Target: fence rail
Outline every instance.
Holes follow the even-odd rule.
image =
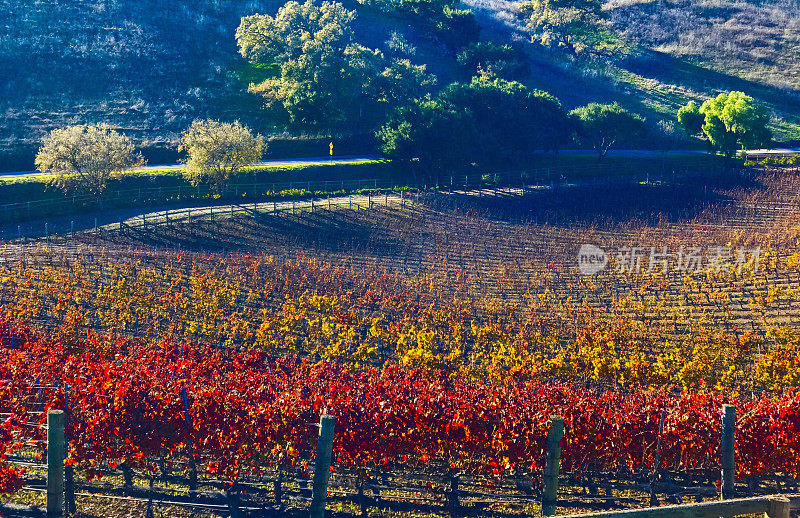
[[[269,196],[279,199],[295,196],[309,196],[316,192],[354,192],[370,189],[376,190],[394,188],[395,182],[383,179],[358,179],[360,180],[289,182],[280,183],[268,182],[229,185],[218,191],[211,189],[208,185],[163,187],[151,187],[107,192],[101,195],[77,195],[33,201],[20,202],[0,205],[0,213],[3,217],[0,221],[9,223],[26,221],[40,217],[80,213],[95,210],[141,206],[156,203],[168,203],[217,199],[224,200],[243,200],[261,198]]]
[[[597,164],[571,167],[557,167],[482,173],[442,175],[436,179],[412,179],[382,178],[338,180],[314,180],[279,182],[252,182],[228,184],[217,190],[208,184],[149,187],[112,191],[101,194],[64,196],[42,200],[17,202],[0,205],[0,222],[9,223],[22,222],[44,217],[82,213],[90,211],[150,205],[157,203],[171,203],[215,199],[222,200],[284,199],[292,197],[309,197],[315,194],[332,193],[346,194],[370,190],[395,190],[404,188],[451,190],[485,189],[526,186],[536,188],[590,179],[597,183],[604,183],[659,180],[708,170],[712,163],[709,157],[697,157],[667,171],[656,160],[648,169],[641,165]]]
[[[763,514],[767,518],[790,518],[790,510],[800,508],[800,495],[790,495],[788,496],[774,496],[736,499],[717,502],[707,502],[692,504],[666,506],[655,508],[617,511],[600,513],[569,515],[562,518],[706,518],[731,517],[749,514]]]
[[[217,196],[206,198],[204,203],[172,208],[163,207],[151,212],[133,214],[134,208],[117,216],[108,212],[83,214],[72,219],[59,214],[59,205],[41,210],[47,213],[48,217],[24,223],[0,220],[0,239],[16,239],[46,237],[59,234],[72,234],[78,230],[126,228],[158,222],[172,222],[178,220],[190,220],[245,213],[259,214],[303,211],[346,206],[350,208],[363,208],[356,197],[364,198],[364,204],[371,208],[377,197],[399,197],[401,204],[421,193],[433,194],[512,195],[518,195],[566,186],[624,185],[643,183],[672,183],[686,181],[698,181],[699,176],[705,175],[706,171],[686,169],[657,176],[647,173],[603,177],[592,175],[570,180],[562,176],[557,178],[553,170],[499,174],[454,175],[446,177],[436,186],[421,185],[415,189],[405,186],[399,188],[393,180],[375,179],[354,181],[290,182],[285,184],[269,183],[248,184],[251,189],[243,191],[246,196],[227,197]],[[133,200],[129,205],[140,205],[134,202],[140,194],[145,198],[156,192],[169,196],[172,190],[154,188],[137,190],[131,195]],[[582,171],[596,170],[598,166],[582,169]],[[293,191],[279,190],[283,187],[293,187]],[[203,190],[199,198],[192,196],[195,201],[203,199]],[[340,189],[326,191],[335,185]],[[179,202],[179,197],[173,197],[174,202]]]

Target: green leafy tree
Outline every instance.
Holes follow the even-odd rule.
[[[399,32],[393,31],[389,39],[385,43],[386,48],[390,54],[399,57],[407,58],[416,55],[417,49],[415,45],[411,44],[403,34]]]
[[[106,124],[74,125],[63,129],[54,129],[44,139],[35,159],[36,168],[42,172],[56,174],[53,184],[66,192],[82,192],[100,194],[107,186],[108,181],[117,173],[145,163],[140,154],[135,153],[135,148],[131,139],[116,131]]]
[[[509,80],[521,79],[530,73],[527,56],[521,48],[510,45],[499,45],[489,41],[472,42],[457,54],[457,60],[462,76],[470,78],[476,75],[486,74]]]
[[[414,24],[427,33],[434,35],[452,50],[456,50],[478,38],[480,28],[471,10],[460,8],[460,0],[358,0],[362,5],[366,5]]]
[[[477,145],[479,136],[473,116],[469,111],[456,109],[438,100],[424,100],[397,109],[377,132],[377,137],[381,144],[381,149],[384,154],[398,161],[408,164],[412,169],[412,173],[437,178],[443,173],[461,171],[472,163],[477,156]]]
[[[429,174],[437,172],[453,172],[473,164],[488,166],[508,167],[509,163],[518,161],[533,149],[558,149],[570,135],[570,121],[557,99],[543,92],[530,90],[520,83],[496,78],[476,77],[469,83],[453,83],[441,91],[435,98],[418,102],[396,110],[377,134],[384,153],[397,160],[417,164],[420,169]]]
[[[529,89],[520,83],[497,78],[475,77],[468,83],[455,83],[447,87],[440,95],[440,99],[458,110],[469,111],[473,114],[480,136],[478,146],[485,161],[519,161],[524,153],[536,148],[547,150],[560,148],[559,139],[566,138],[568,119],[557,99],[547,93]]]
[[[251,130],[237,121],[233,123],[226,123],[211,120],[195,121],[182,136],[179,151],[188,152],[184,174],[194,183],[206,181],[221,189],[232,176],[244,167],[258,162],[262,157],[266,147],[263,137],[253,134]]]
[[[391,107],[423,93],[435,83],[435,78],[426,72],[424,65],[414,65],[407,59],[387,59],[380,51],[368,48],[354,41],[352,25],[356,13],[335,2],[323,2],[318,5],[311,0],[301,4],[292,0],[280,8],[275,16],[255,15],[243,18],[236,35],[241,55],[256,64],[277,66],[280,70],[278,75],[250,85],[249,90],[264,97],[268,106],[284,116],[288,125],[304,129],[330,129],[362,128],[379,120]],[[395,79],[397,84],[388,84]]]
[[[731,157],[739,146],[743,149],[751,149],[769,145],[772,139],[771,133],[767,126],[769,122],[769,114],[765,107],[755,102],[753,98],[741,92],[734,91],[729,93],[721,93],[715,98],[705,101],[699,110],[704,116],[702,130],[714,148],[720,150],[727,158]]]
[[[388,63],[375,81],[375,95],[377,100],[388,106],[394,107],[406,104],[411,100],[421,98],[430,93],[437,83],[437,77],[428,73],[425,65],[417,65],[406,59],[399,59],[395,58]]]
[[[690,101],[689,103],[678,110],[677,117],[678,121],[688,135],[695,135],[702,134],[702,127],[705,121],[705,115],[700,112],[700,105],[694,101]]]
[[[602,0],[530,0],[522,4],[521,10],[528,15],[528,24],[536,33],[537,39],[545,46],[563,49],[573,55],[577,55],[586,50],[599,50],[605,48],[610,48],[618,44],[602,23]]]
[[[275,64],[280,67],[280,75],[250,86],[250,91],[262,95],[270,107],[283,107],[290,123],[303,128],[332,128],[358,113],[371,80],[379,73],[382,57],[380,53],[357,44],[353,39],[352,23],[356,12],[345,9],[340,3],[325,1],[318,5],[311,0],[302,4],[291,0],[280,8],[274,17],[260,14],[244,17],[236,33],[237,42],[242,56],[254,63]]]
[[[472,11],[468,9],[463,9],[448,5],[445,5],[439,18],[434,24],[438,39],[451,49],[456,50],[478,39],[480,31],[480,28]]]
[[[530,107],[530,117],[534,126],[530,129],[531,143],[533,148],[556,153],[572,140],[575,129],[574,121],[564,109],[557,98],[546,92],[535,90],[531,92]]]
[[[617,103],[611,104],[603,104],[591,103],[586,106],[577,108],[570,113],[576,122],[579,138],[589,142],[598,153],[600,159],[604,158],[610,149],[621,142],[630,144],[641,138],[645,133],[645,125],[641,117],[626,110]]]

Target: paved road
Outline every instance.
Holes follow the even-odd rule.
[[[800,148],[775,148],[773,149],[761,149],[751,150],[747,151],[748,154],[753,155],[795,155],[800,154]]]
[[[256,166],[273,166],[277,167],[284,166],[313,165],[336,164],[344,164],[360,162],[367,160],[378,160],[384,158],[377,155],[344,155],[340,156],[311,157],[292,159],[272,159],[259,162]],[[184,164],[156,164],[154,165],[147,165],[133,169],[133,171],[174,170],[183,168]],[[12,172],[0,173],[0,177],[6,179],[16,177],[27,177],[45,174],[39,171],[20,171],[18,172]]]
[[[385,158],[378,155],[345,155],[341,156],[310,157],[291,159],[272,159],[259,162],[257,166],[285,166],[308,165],[341,164],[355,163],[367,160],[379,160]],[[800,148],[776,148],[774,149],[761,149],[747,151],[752,155],[777,155],[800,154]],[[611,150],[607,156],[661,156],[661,152],[650,150]],[[133,171],[174,170],[183,168],[184,164],[154,164],[133,169]],[[20,171],[16,172],[0,172],[0,178],[27,177],[41,175],[41,171]],[[665,155],[706,155],[707,151],[696,150],[675,150],[667,151]],[[562,155],[597,155],[595,150],[573,150],[567,149],[558,151]]]

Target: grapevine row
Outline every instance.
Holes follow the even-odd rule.
[[[775,473],[800,476],[800,468],[795,461],[800,450],[800,394],[792,390],[769,395],[738,398],[701,391],[675,393],[662,390],[629,392],[542,381],[474,381],[435,372],[399,367],[352,369],[329,362],[310,363],[293,356],[276,358],[260,351],[221,350],[191,343],[115,341],[100,335],[75,343],[62,343],[53,335],[38,335],[28,328],[1,321],[0,332],[4,344],[0,351],[0,410],[6,417],[0,442],[8,451],[42,439],[40,428],[29,426],[30,421],[45,423],[47,410],[64,406],[62,386],[70,386],[69,462],[93,475],[121,464],[155,472],[158,459],[186,459],[189,439],[196,457],[205,472],[234,481],[268,468],[283,469],[307,464],[315,442],[312,424],[322,412],[336,416],[338,431],[334,446],[336,466],[390,468],[405,464],[436,463],[476,474],[498,476],[512,472],[537,478],[541,469],[549,418],[555,414],[564,416],[567,431],[563,444],[562,465],[566,471],[651,472],[656,455],[661,411],[667,412],[660,444],[660,467],[670,470],[712,469],[718,466],[720,406],[724,403],[735,404],[739,418],[736,425],[737,468],[740,478]],[[179,392],[187,390],[192,427],[188,428]],[[37,413],[30,415],[33,400],[43,403]],[[3,469],[6,479],[13,472]]]

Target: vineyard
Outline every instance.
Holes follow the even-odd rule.
[[[700,182],[660,181],[622,186],[589,184],[546,191],[424,194],[412,203],[386,201],[367,210],[337,208],[276,214],[245,213],[79,233],[36,243],[6,242],[0,256],[0,467],[0,493],[35,488],[43,459],[47,410],[68,408],[66,464],[80,475],[87,492],[118,478],[133,489],[143,483],[176,501],[200,489],[247,488],[252,509],[289,502],[294,510],[306,506],[320,414],[336,417],[330,496],[340,514],[365,514],[368,507],[454,514],[452,496],[461,494],[460,513],[504,515],[538,513],[551,416],[563,416],[561,505],[566,508],[639,507],[663,501],[714,497],[719,487],[721,405],[734,405],[737,493],[749,495],[791,491],[800,475],[800,329],[800,252],[800,171],[776,168],[742,171]],[[578,271],[577,254],[582,244],[594,244],[609,253],[608,267],[588,276]],[[698,250],[693,269],[679,269],[678,257],[688,249]]]

